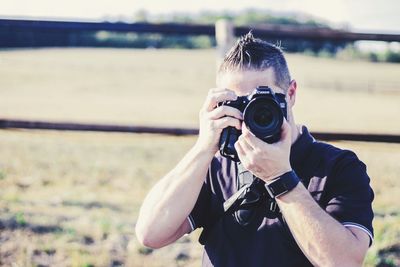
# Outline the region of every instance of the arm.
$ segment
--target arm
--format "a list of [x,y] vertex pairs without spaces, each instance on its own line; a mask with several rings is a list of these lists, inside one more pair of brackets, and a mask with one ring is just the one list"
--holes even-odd
[[156,184],[147,195],[141,207],[138,221],[136,227],[136,233],[139,240],[146,246],[156,248],[162,247],[171,243],[190,231],[190,225],[186,219],[194,206],[207,173],[208,166],[214,155],[206,151],[202,151],[196,144],[184,157],[175,168]]
[[153,187],[148,194],[145,199],[140,210],[139,217],[136,226],[136,234],[140,242],[146,246],[156,248],[160,248],[173,242],[191,230],[190,226],[187,220],[188,216],[194,207],[205,179],[209,165],[218,148],[217,145],[221,131],[228,126],[232,126],[240,129],[240,125],[241,114],[238,110],[227,106],[223,106],[216,108],[217,103],[222,101],[235,99],[236,95],[232,91],[225,89],[212,89],[209,93],[204,105],[200,113],[200,130],[199,137],[195,145],[184,157],[173,170],[172,170]]
[[[355,228],[347,228],[339,223],[322,209],[311,196],[308,191],[300,182],[293,190],[277,198],[277,202],[297,243],[305,255],[314,265],[321,266],[361,266],[367,250],[369,242],[369,236],[364,232]],[[290,127],[286,120],[282,129],[281,141],[274,144],[267,144],[254,136],[243,126],[243,133],[239,140],[235,145],[241,160],[244,166],[255,175],[267,182],[291,170],[289,159],[291,140]]]
[[324,211],[315,201],[311,196],[306,188],[300,182],[293,190],[281,196],[276,198],[279,206],[297,243],[307,257],[314,265],[321,266],[361,266],[368,248],[369,242],[369,237],[364,231],[354,228],[347,228],[341,224]]

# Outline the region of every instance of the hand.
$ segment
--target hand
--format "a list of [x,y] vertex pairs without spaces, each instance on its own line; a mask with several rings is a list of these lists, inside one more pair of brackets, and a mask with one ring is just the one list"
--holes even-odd
[[228,106],[216,106],[220,102],[230,100],[236,100],[237,96],[234,92],[228,89],[218,88],[212,88],[209,92],[205,102],[199,114],[200,126],[199,133],[199,137],[196,144],[197,146],[214,154],[218,151],[218,144],[222,130],[227,127],[230,126],[234,127],[240,130],[241,128],[242,113],[238,109]]
[[239,158],[245,168],[259,178],[267,182],[291,170],[290,162],[291,132],[290,125],[285,119],[281,129],[281,140],[273,144],[269,144],[254,136],[246,127],[242,127],[242,133],[235,145]]

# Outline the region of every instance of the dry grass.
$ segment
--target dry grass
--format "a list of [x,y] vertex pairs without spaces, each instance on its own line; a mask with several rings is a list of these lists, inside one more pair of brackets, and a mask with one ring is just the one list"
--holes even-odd
[[[0,135],[0,145],[2,149],[0,156],[2,178],[0,182],[1,237],[2,243],[0,253],[3,265],[14,261],[22,265],[29,265],[34,263],[81,266],[88,264],[99,266],[115,265],[119,262],[123,262],[130,266],[167,266],[180,265],[185,266],[198,265],[202,248],[196,243],[197,235],[186,237],[175,245],[153,252],[142,247],[135,240],[133,230],[138,210],[145,193],[169,168],[173,166],[194,141],[194,137],[179,138],[175,137],[140,135],[11,131],[2,131]],[[389,247],[398,244],[400,232],[399,226],[400,218],[397,197],[400,193],[399,183],[397,177],[400,167],[397,163],[400,159],[400,145],[339,142],[337,146],[355,150],[368,166],[376,196],[374,207],[377,215],[374,222],[376,234],[376,241],[370,252],[368,265],[373,266],[375,262],[382,260],[378,255]]]
[[[196,242],[198,232],[181,239],[177,244],[155,251],[145,249],[136,242],[133,230],[141,202],[148,189],[178,161],[195,140],[194,137],[176,137],[143,135],[25,131],[0,131],[0,266],[15,263],[20,266],[56,265],[61,266],[200,266],[201,248]],[[213,86],[215,64],[212,51],[79,49],[47,49],[43,50],[0,51],[0,117],[107,122],[196,126],[198,109],[208,88]],[[300,88],[296,108],[297,120],[308,125],[315,130],[328,130],[400,133],[400,126],[397,122],[400,111],[399,65],[346,62],[289,55],[293,75],[298,78]],[[338,146],[354,150],[367,165],[375,193],[375,242],[368,255],[366,266],[400,266],[400,212],[398,204],[400,185],[398,178],[400,171],[400,145],[341,142],[336,142]]]
[[[136,242],[133,231],[135,222],[142,199],[149,188],[182,154],[191,144],[194,138],[178,138],[172,137],[113,134],[94,134],[43,132],[2,131],[0,141],[2,152],[0,157],[2,178],[0,182],[1,238],[4,242],[0,250],[0,262],[7,265],[15,261],[22,266],[46,262],[58,265],[81,266],[86,263],[98,266],[117,265],[117,262],[128,262],[134,266],[150,266],[147,262],[155,261],[139,253],[146,253]],[[156,260],[152,266],[163,266],[162,257],[174,261],[175,253],[183,253],[192,249],[186,241],[181,244],[155,253]],[[128,257],[128,246],[132,257]]]

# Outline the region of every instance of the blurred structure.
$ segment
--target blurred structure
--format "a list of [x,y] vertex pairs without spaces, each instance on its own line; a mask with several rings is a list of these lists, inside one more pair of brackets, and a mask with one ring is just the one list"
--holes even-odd
[[[334,47],[361,40],[395,42],[400,42],[400,35],[392,34],[368,33],[358,33],[332,29],[325,27],[317,27],[286,25],[266,24],[254,27],[242,26],[235,27],[228,22],[224,20],[213,25],[170,23],[134,23],[86,22],[58,21],[30,20],[20,20],[0,19],[0,47],[50,47],[54,46],[63,47],[80,47],[84,46],[91,47],[151,47],[158,43],[144,43],[135,35],[125,35],[127,34],[158,34],[177,37],[182,36],[208,36],[214,40],[216,32],[215,27],[219,30],[223,28],[237,36],[243,35],[252,29],[255,36],[269,40],[280,40],[284,43],[290,40],[313,42],[315,49]],[[168,44],[160,42],[158,46],[162,47]],[[112,36],[116,33],[126,33],[121,35]],[[304,42],[304,47],[310,44]],[[222,33],[217,39],[222,37]],[[223,38],[232,38],[226,36]]]

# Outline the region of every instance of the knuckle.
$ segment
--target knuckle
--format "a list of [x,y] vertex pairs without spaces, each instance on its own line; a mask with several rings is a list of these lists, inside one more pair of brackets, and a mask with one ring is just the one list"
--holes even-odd
[[223,127],[232,126],[232,121],[231,121],[232,119],[228,117],[225,117],[221,119]]
[[225,112],[229,114],[230,115],[237,117],[240,113],[238,109],[228,106],[225,107]]
[[234,146],[237,150],[241,150],[241,144],[239,140],[237,140],[234,145]]
[[233,118],[228,116],[225,116],[222,118],[226,123],[231,124],[233,120]]
[[262,154],[262,149],[261,149],[257,147],[255,147],[254,150],[253,150],[256,155],[258,155]]
[[239,129],[240,127],[240,123],[237,119],[233,118],[231,118],[232,122],[232,125],[231,126]]
[[209,128],[211,129],[215,129],[216,127],[216,121],[214,120],[210,120],[209,123]]
[[239,110],[237,108],[229,106],[227,106],[227,110],[228,110],[233,113],[239,113]]
[[212,111],[205,111],[203,115],[205,117],[208,119],[212,119],[214,116],[214,110],[210,110]]
[[218,114],[223,113],[224,113],[224,106],[220,106],[215,109],[217,113],[220,113]]
[[250,169],[249,170],[253,168],[254,167],[252,163],[253,162],[251,162],[248,160],[247,160],[244,165],[246,169]]
[[242,134],[240,136],[242,141],[243,140],[248,140],[248,137],[246,133],[242,130]]
[[253,168],[254,167],[257,165],[257,158],[254,153],[250,153],[252,154],[248,155],[249,162]]
[[230,112],[230,110],[225,106],[223,106],[222,110],[221,108],[221,113],[222,113],[226,116],[230,116],[231,117],[232,116],[232,112]]
[[235,147],[237,151],[239,147],[239,142],[238,141],[234,143],[234,147]]
[[226,113],[227,113],[228,109],[229,111],[228,106],[224,105],[223,105],[219,107],[221,111],[221,112]]
[[211,112],[205,112],[203,115],[204,118],[209,121],[213,121],[213,117]]
[[237,118],[241,120],[242,118],[242,113],[240,111],[236,110],[236,112],[235,110],[233,115]]
[[219,106],[220,102],[221,102],[220,97],[221,96],[215,95],[214,95],[212,100],[215,105],[218,106]]
[[248,162],[248,168],[252,169],[256,168],[255,167],[254,161],[253,163],[250,159]]

